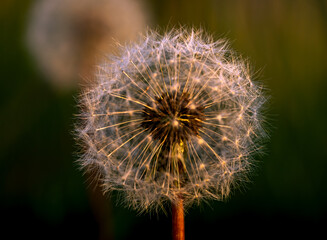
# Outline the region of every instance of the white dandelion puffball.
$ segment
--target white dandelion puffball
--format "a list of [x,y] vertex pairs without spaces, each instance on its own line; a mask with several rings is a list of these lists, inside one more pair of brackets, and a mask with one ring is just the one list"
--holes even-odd
[[76,87],[79,75],[88,75],[94,64],[95,59],[100,57],[103,52],[114,51],[115,41],[124,42],[128,42],[135,39],[139,33],[145,30],[146,22],[146,15],[142,5],[142,0],[37,0],[32,9],[27,30],[27,40],[28,46],[36,61],[37,65],[51,83],[60,89]]
[[81,95],[81,124],[77,129],[78,137],[82,140],[85,150],[80,162],[83,168],[95,168],[99,171],[105,191],[118,190],[125,194],[126,202],[136,209],[142,210],[159,208],[166,202],[175,202],[182,198],[185,206],[204,199],[224,200],[234,187],[245,180],[253,162],[252,156],[260,149],[259,143],[265,133],[261,125],[261,111],[265,98],[261,87],[252,81],[248,66],[228,48],[226,41],[221,40],[214,42],[201,31],[180,29],[162,35],[150,30],[139,43],[122,48],[120,57],[110,57],[110,64],[104,63],[99,66],[98,84]]

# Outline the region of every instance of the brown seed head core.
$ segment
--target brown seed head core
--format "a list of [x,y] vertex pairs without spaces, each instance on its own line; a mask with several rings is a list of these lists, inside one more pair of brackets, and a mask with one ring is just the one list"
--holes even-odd
[[205,118],[203,113],[204,107],[193,102],[190,98],[190,94],[187,92],[172,91],[161,96],[156,98],[152,109],[148,108],[143,108],[143,118],[144,120],[141,125],[150,132],[151,136],[159,141],[163,141],[170,146],[174,146],[176,144],[184,143],[193,135],[197,135]]

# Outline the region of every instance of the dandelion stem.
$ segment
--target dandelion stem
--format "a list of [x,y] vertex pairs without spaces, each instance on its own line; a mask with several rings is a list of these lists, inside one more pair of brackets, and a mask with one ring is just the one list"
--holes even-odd
[[172,203],[172,230],[173,240],[185,240],[185,236],[184,219],[184,213],[183,200],[184,199],[180,198],[174,203]]

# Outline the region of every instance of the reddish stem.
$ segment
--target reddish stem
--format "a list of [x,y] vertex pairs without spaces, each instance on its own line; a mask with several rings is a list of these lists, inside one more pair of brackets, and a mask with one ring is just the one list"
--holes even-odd
[[177,202],[172,204],[172,230],[173,240],[185,240],[185,236],[184,219],[184,213],[183,200],[180,198]]

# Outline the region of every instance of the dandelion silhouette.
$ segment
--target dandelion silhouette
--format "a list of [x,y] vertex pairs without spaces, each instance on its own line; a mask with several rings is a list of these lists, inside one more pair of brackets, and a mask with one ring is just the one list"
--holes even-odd
[[231,192],[234,186],[244,181],[251,168],[253,154],[260,149],[258,143],[265,133],[261,125],[261,107],[265,100],[261,88],[251,80],[248,66],[230,50],[224,40],[214,42],[201,31],[179,29],[162,35],[150,30],[140,43],[122,48],[121,57],[110,57],[110,63],[104,63],[98,67],[98,84],[85,92],[82,96],[82,115],[83,123],[78,129],[79,136],[85,144],[85,152],[80,161],[83,168],[96,167],[100,173],[105,191],[119,190],[124,193],[129,206],[141,211],[152,209],[160,209],[167,201],[172,203],[174,219],[183,217],[183,206],[199,203],[201,199],[211,199],[224,200]]

